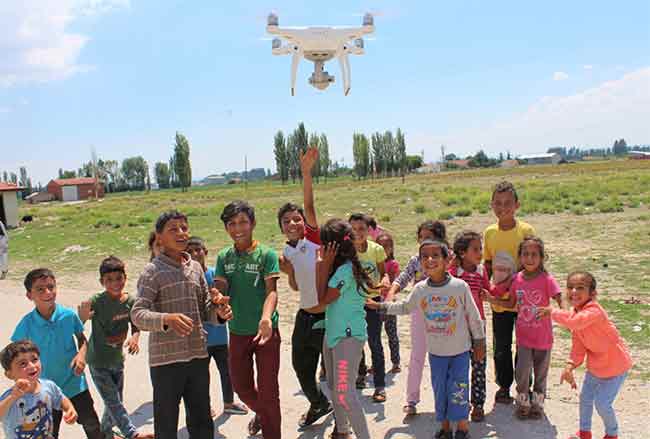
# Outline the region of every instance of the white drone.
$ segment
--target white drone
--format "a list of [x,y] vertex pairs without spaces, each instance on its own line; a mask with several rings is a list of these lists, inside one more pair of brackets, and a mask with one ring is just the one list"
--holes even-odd
[[[324,63],[336,57],[340,63],[343,79],[344,94],[347,96],[350,90],[350,68],[348,54],[360,55],[364,54],[364,41],[361,36],[375,32],[373,14],[368,13],[364,15],[362,27],[328,27],[324,26],[304,27],[290,27],[280,28],[277,14],[271,13],[268,17],[266,31],[270,34],[278,36],[272,40],[272,55],[284,55],[293,54],[291,70],[291,95],[294,96],[297,70],[301,56],[314,62],[314,71],[309,79],[309,83],[317,89],[323,90],[336,80],[324,70]],[[288,44],[282,45],[281,39],[285,39]]]

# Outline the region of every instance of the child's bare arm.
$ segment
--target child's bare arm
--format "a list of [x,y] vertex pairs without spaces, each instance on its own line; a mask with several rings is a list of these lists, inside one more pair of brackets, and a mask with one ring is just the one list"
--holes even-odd
[[72,424],[76,422],[78,416],[76,411],[70,400],[66,397],[63,397],[61,401],[61,406],[63,413],[63,420],[68,424]]
[[73,358],[69,366],[74,369],[74,373],[78,376],[82,374],[85,368],[86,364],[87,342],[88,341],[82,331],[81,333],[74,334],[77,339],[78,348],[78,352]]
[[33,386],[33,383],[26,379],[18,379],[14,384],[9,395],[4,399],[0,403],[0,418],[4,418],[7,414],[13,404],[26,393],[28,393]]
[[272,337],[272,322],[271,317],[277,306],[278,299],[277,292],[277,280],[276,276],[271,278],[265,279],[266,297],[263,305],[262,314],[259,324],[258,332],[253,341],[259,341],[260,346],[264,344]]
[[315,147],[310,147],[304,154],[300,152],[300,164],[303,177],[303,201],[306,220],[308,225],[314,228],[318,227],[318,223],[317,218],[314,201],[313,186],[312,170],[318,159],[318,149]]

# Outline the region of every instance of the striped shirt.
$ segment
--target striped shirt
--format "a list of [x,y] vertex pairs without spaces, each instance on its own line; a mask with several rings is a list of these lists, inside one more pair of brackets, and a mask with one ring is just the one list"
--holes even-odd
[[[187,255],[182,264],[162,254],[145,266],[137,285],[137,297],[131,312],[131,319],[139,329],[151,332],[149,339],[149,362],[151,367],[159,366],[179,362],[187,362],[197,358],[204,358],[208,356],[206,348],[207,337],[202,322],[208,320],[211,304],[207,283],[201,265]],[[194,328],[191,334],[184,338],[163,324],[163,317],[169,313],[181,313],[194,320]]]
[[453,276],[463,280],[467,283],[470,288],[474,301],[479,311],[482,320],[486,319],[485,317],[483,303],[480,293],[482,289],[490,291],[490,284],[487,271],[481,263],[476,268],[476,270],[472,272],[464,270],[461,267],[455,266],[450,267],[448,271]]

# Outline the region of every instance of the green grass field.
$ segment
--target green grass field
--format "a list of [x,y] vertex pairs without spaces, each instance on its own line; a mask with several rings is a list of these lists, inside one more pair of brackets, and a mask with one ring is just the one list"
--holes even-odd
[[[350,213],[360,211],[372,214],[394,235],[397,258],[402,266],[414,252],[416,225],[426,219],[442,219],[448,226],[449,239],[462,229],[481,231],[494,220],[489,208],[492,185],[504,179],[512,180],[518,189],[521,201],[520,216],[535,227],[545,241],[549,255],[548,268],[563,285],[567,272],[576,269],[586,269],[596,273],[605,305],[612,312],[628,341],[642,351],[650,345],[650,162],[625,160],[549,166],[532,166],[506,170],[492,169],[407,177],[404,185],[399,178],[356,181],[349,178],[340,178],[315,185],[316,204],[320,221],[335,217],[347,217]],[[283,185],[269,182],[242,186],[195,187],[185,193],[175,190],[109,195],[104,200],[73,204],[22,205],[20,215],[31,214],[36,219],[23,228],[12,231],[10,244],[12,265],[10,276],[19,281],[30,268],[45,265],[67,276],[95,272],[100,260],[108,254],[114,254],[127,260],[143,260],[147,257],[146,238],[160,212],[174,207],[189,215],[191,232],[206,239],[212,255],[230,241],[218,217],[223,206],[232,199],[247,199],[255,205],[257,217],[256,238],[280,249],[284,241],[277,224],[276,211],[286,200],[301,203],[302,193],[300,184]],[[632,296],[640,298],[645,305],[624,305],[621,300]],[[65,251],[75,245],[79,251]]]

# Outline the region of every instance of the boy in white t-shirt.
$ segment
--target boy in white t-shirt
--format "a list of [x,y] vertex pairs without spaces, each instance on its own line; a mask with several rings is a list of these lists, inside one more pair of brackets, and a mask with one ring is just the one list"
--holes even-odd
[[316,264],[320,242],[319,231],[314,202],[311,171],[318,158],[318,149],[311,147],[300,158],[303,181],[304,210],[296,204],[287,203],[278,210],[278,222],[283,234],[288,238],[280,262],[280,269],[288,275],[290,287],[300,293],[300,308],[296,314],[294,330],[292,336],[292,363],[302,390],[310,403],[310,409],[302,415],[298,423],[301,428],[309,426],[332,411],[332,406],[321,390],[316,379],[316,372],[321,354],[324,334],[324,307],[318,305],[318,296],[316,288]]

